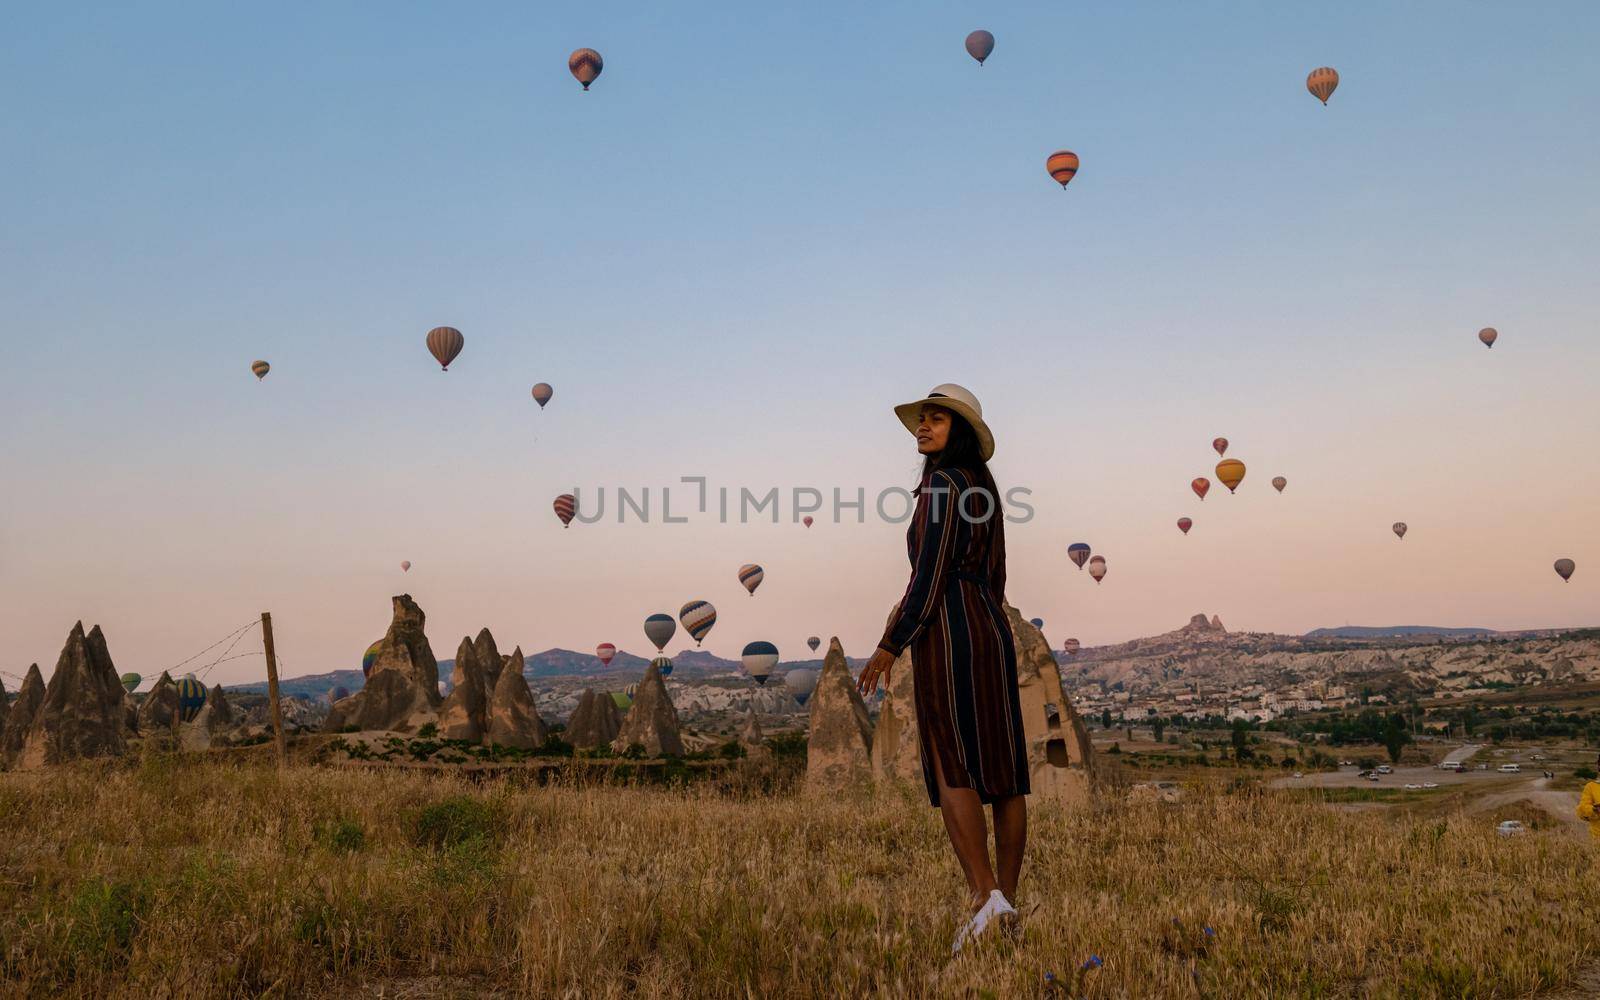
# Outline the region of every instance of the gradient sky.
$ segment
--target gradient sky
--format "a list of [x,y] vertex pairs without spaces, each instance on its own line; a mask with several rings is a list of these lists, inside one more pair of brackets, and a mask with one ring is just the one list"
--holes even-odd
[[[558,525],[549,502],[575,485],[661,489],[700,474],[714,487],[878,489],[914,481],[915,447],[888,408],[951,379],[978,393],[998,439],[996,479],[1033,490],[1034,520],[1008,527],[1011,602],[1089,645],[1163,631],[1204,610],[1236,628],[1292,632],[1348,622],[1535,627],[1595,623],[1600,590],[1597,224],[1600,144],[1591,91],[1600,8],[1591,3],[1221,4],[737,4],[368,4],[49,6],[12,10],[0,47],[0,295],[9,317],[0,386],[0,671],[51,666],[73,621],[102,624],[119,669],[156,673],[270,609],[287,675],[354,666],[404,590],[424,606],[437,655],[486,624],[502,646],[644,649],[643,616],[705,597],[722,611],[706,647],[727,656],[760,637],[794,657],[812,632],[865,656],[905,583],[904,526],[879,523]],[[1219,433],[1251,470],[1239,493],[1195,501],[1187,482],[1211,471]],[[467,350],[442,374],[422,345],[435,324],[460,327]],[[583,94],[564,64],[579,45],[603,52],[605,74]],[[1107,555],[1111,573],[1098,588],[1063,556],[1076,539]],[[1066,193],[1044,175],[1044,157],[1064,146],[1084,164]],[[1305,73],[1327,63],[1342,79],[1326,109],[1304,90]],[[961,49],[977,26],[999,40],[981,69]],[[259,659],[222,663],[208,680],[258,679]],[[734,578],[747,560],[768,569],[754,600]],[[527,392],[541,379],[557,393],[542,413]],[[1569,585],[1550,570],[1559,555],[1579,563]],[[1502,333],[1492,352],[1474,338],[1488,324]],[[259,356],[274,366],[260,385],[247,368]]]

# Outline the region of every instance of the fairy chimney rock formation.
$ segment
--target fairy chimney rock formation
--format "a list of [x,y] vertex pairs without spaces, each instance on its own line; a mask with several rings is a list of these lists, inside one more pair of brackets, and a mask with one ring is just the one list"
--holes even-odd
[[223,734],[232,728],[235,722],[235,716],[219,683],[208,690],[206,702],[190,722],[181,727],[182,733],[181,737],[183,746],[187,749],[206,749],[223,742]]
[[1226,633],[1226,630],[1221,621],[1219,615],[1213,615],[1210,620],[1211,627],[1214,631]]
[[[914,685],[911,652],[907,648],[893,664],[871,743],[871,760],[874,779],[879,782],[907,782],[920,786],[923,781],[917,720],[914,697]],[[897,604],[891,618],[898,609]]]
[[45,695],[45,684],[37,663],[31,665],[18,692],[17,698],[10,708],[4,732],[0,734],[0,763],[12,764],[22,750],[29,730]]
[[1061,688],[1059,667],[1042,633],[1023,618],[1014,607],[1004,607],[1011,626],[1017,659],[1018,689],[1026,743],[1032,795],[1074,804],[1088,801],[1091,792],[1090,779],[1091,744],[1085,727]]
[[832,792],[870,781],[872,773],[871,756],[871,725],[867,710],[852,678],[839,640],[833,636],[809,706],[806,788],[808,792]]
[[499,653],[493,637],[488,628],[484,626],[473,641],[473,646],[475,657],[484,674],[486,693],[492,697],[504,665],[510,658]]
[[739,734],[739,741],[748,748],[759,747],[764,747],[764,734],[760,726],[753,701],[748,707],[745,720]]
[[3,678],[0,678],[0,745],[3,745],[6,721],[9,714],[9,700],[5,690]]
[[678,716],[657,667],[652,661],[637,688],[633,702],[612,745],[615,751],[622,752],[635,743],[643,745],[647,753],[653,756],[671,755],[681,756],[684,751],[680,735]]
[[393,597],[394,613],[392,623],[381,642],[363,690],[336,704],[324,724],[324,731],[337,732],[352,726],[361,731],[413,732],[429,723],[437,723],[441,704],[436,660],[424,632],[425,615],[408,594]]
[[[486,742],[493,745],[524,749],[534,749],[544,745],[548,738],[548,729],[538,714],[533,695],[521,670],[500,670],[489,711],[489,725]],[[513,655],[519,661],[522,655],[519,647]]]
[[577,706],[567,724],[565,739],[575,747],[586,748],[610,744],[620,730],[622,720],[614,700],[608,692],[596,692],[591,687],[582,693]]
[[[489,703],[494,693],[487,666],[480,658],[472,639],[463,637],[458,647],[452,673],[451,690],[440,708],[438,728],[440,735],[447,739],[480,742],[486,733],[488,726]],[[497,653],[494,657],[495,675],[499,673],[500,658]],[[480,635],[480,640],[489,635],[486,628]],[[492,647],[492,637],[487,640]]]
[[168,672],[164,671],[156,683],[146,695],[138,713],[138,727],[140,732],[148,736],[173,728],[179,721],[179,699],[176,685]]
[[76,759],[120,755],[126,751],[123,689],[99,627],[95,626],[86,636],[81,621],[72,628],[29,730],[17,762],[20,768],[34,768]]

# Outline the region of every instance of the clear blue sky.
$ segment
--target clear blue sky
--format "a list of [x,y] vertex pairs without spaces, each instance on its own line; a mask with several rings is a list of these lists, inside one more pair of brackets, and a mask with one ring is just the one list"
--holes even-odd
[[[879,487],[909,480],[916,456],[887,407],[949,379],[978,392],[1000,437],[996,476],[1034,489],[1037,520],[1012,530],[1012,600],[1061,637],[1099,643],[1170,628],[1202,609],[1235,626],[1289,631],[1349,621],[1525,626],[1590,622],[1600,561],[1592,524],[1600,409],[1595,397],[1600,142],[1591,91],[1600,9],[1592,4],[1414,3],[1338,5],[836,4],[620,4],[32,5],[12,11],[0,47],[0,290],[9,326],[0,384],[0,670],[51,663],[73,620],[102,623],[122,668],[158,671],[265,608],[275,612],[290,673],[347,665],[387,623],[389,595],[407,588],[424,604],[438,655],[486,623],[503,645],[644,648],[638,621],[703,596],[724,612],[707,646],[728,656],[758,637],[790,654],[813,631],[865,654],[905,580],[900,526],[557,526],[548,502],[571,485],[659,485],[699,473],[722,485]],[[1210,469],[1216,434],[1252,467],[1241,494],[1195,503],[1185,484]],[[426,329],[447,322],[466,333],[467,350],[447,375],[422,350]],[[1064,563],[1064,544],[1082,538],[1108,554],[1113,571],[1099,589]],[[605,74],[583,94],[564,63],[579,45],[603,52]],[[1044,157],[1065,146],[1084,164],[1066,193],[1044,175]],[[1304,90],[1305,73],[1327,63],[1343,80],[1326,109]],[[961,49],[973,27],[995,32],[996,53],[981,69]],[[733,578],[747,560],[769,568],[753,602]],[[1580,563],[1565,588],[1548,567],[1562,554]],[[557,390],[542,414],[527,397],[539,379]],[[1493,353],[1473,339],[1484,324],[1503,334]],[[260,356],[275,367],[259,386],[247,366]]]

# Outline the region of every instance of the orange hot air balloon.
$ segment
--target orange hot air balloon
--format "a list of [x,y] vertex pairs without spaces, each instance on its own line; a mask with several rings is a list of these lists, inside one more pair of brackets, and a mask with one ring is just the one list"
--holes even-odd
[[1271,480],[1271,484],[1277,492],[1282,493],[1287,484],[1286,478],[1282,476],[1276,476]]
[[1498,335],[1497,330],[1491,327],[1486,327],[1479,331],[1478,337],[1483,344],[1488,348],[1492,348],[1497,339]]
[[1203,501],[1210,488],[1210,481],[1204,477],[1196,477],[1191,484],[1191,488],[1199,498]]
[[1228,439],[1222,437],[1218,437],[1213,440],[1212,445],[1214,449],[1220,457],[1224,455],[1229,445]]
[[1192,526],[1192,519],[1188,517],[1180,517],[1176,522],[1179,529],[1186,535]]
[[429,351],[440,364],[442,370],[447,370],[449,365],[460,353],[464,345],[464,338],[460,331],[452,327],[442,326],[431,329],[426,338],[426,344]]
[[1050,176],[1059,183],[1065,189],[1067,185],[1074,177],[1079,167],[1079,157],[1074,153],[1062,149],[1050,155],[1047,159],[1047,170]]
[[581,48],[574,51],[569,57],[569,70],[581,85],[586,92],[603,70],[603,59],[597,51],[589,48]]
[[1218,478],[1232,493],[1243,479],[1246,471],[1244,463],[1236,459],[1226,459],[1217,465],[1215,471]]
[[561,521],[564,527],[569,527],[575,515],[576,507],[576,497],[571,494],[561,494],[553,502],[553,508],[557,516]]
[[1338,85],[1339,77],[1337,71],[1330,67],[1320,67],[1312,71],[1307,77],[1306,84],[1308,91],[1325,105]]

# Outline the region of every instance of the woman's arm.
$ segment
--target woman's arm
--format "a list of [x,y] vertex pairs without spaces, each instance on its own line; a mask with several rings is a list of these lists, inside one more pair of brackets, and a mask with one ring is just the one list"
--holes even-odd
[[1584,786],[1577,812],[1578,817],[1584,820],[1592,822],[1598,819],[1596,810],[1600,803],[1596,801],[1595,791],[1597,787],[1597,783],[1591,782]]
[[913,640],[932,618],[942,598],[956,555],[962,519],[957,508],[958,488],[947,472],[936,472],[919,496],[915,514],[920,532],[921,542],[909,584],[900,602],[899,610],[886,629],[878,648],[896,658]]

